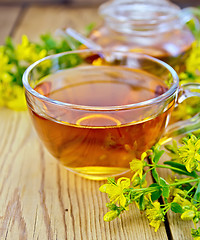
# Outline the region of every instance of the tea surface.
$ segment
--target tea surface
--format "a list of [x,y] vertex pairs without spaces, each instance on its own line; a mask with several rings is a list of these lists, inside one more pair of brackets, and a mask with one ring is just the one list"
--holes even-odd
[[[129,162],[135,157],[140,157],[141,153],[151,147],[159,139],[163,132],[165,127],[167,117],[172,109],[168,109],[163,113],[153,118],[144,119],[135,111],[129,111],[129,118],[138,118],[138,120],[127,124],[125,121],[125,114],[120,111],[115,111],[113,116],[110,112],[96,112],[79,111],[75,114],[67,112],[61,112],[57,109],[46,106],[47,112],[51,113],[51,120],[46,116],[40,115],[32,111],[32,115],[35,126],[44,143],[51,153],[65,166],[69,169],[90,178],[90,175],[95,175],[97,180],[112,175],[116,175],[129,169]],[[92,66],[66,70],[61,71],[50,76],[43,80],[44,81],[34,88],[41,94],[50,98],[67,103],[83,106],[104,107],[121,106],[136,103],[154,98],[165,92],[168,88],[160,79],[139,70],[133,70],[123,67],[109,67],[105,66],[97,67]],[[69,121],[73,118],[75,124]],[[62,121],[58,120],[62,117]]]

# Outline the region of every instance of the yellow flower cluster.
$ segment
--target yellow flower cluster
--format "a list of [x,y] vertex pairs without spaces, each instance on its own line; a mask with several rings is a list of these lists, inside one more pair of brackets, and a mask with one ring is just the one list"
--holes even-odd
[[5,106],[11,109],[16,110],[20,110],[18,111],[25,110],[26,108],[26,104],[24,92],[23,88],[15,84],[11,85],[3,83],[0,83],[0,106]]
[[[11,58],[7,52],[6,46],[1,46],[0,49],[0,107],[3,106],[16,110],[26,110],[26,103],[25,99],[24,92],[21,82],[22,82],[22,75],[26,68],[32,63],[46,56],[48,52],[44,49],[38,50],[35,44],[29,42],[29,41],[26,35],[22,36],[22,41],[20,45],[19,43],[12,53],[12,57]],[[19,83],[21,84],[17,83],[16,76],[20,79]]]
[[8,83],[12,81],[12,76],[9,74],[13,68],[13,64],[10,64],[9,61],[9,57],[5,54],[5,50],[3,46],[1,46],[0,49],[0,81],[6,83]]
[[113,182],[114,183],[106,184],[102,185],[99,189],[100,191],[108,194],[111,202],[113,203],[117,203],[123,207],[126,208],[126,197],[124,195],[124,189],[128,188],[130,185],[130,179],[128,178],[122,177],[117,180],[117,183]]
[[35,44],[29,42],[28,37],[25,35],[23,35],[22,38],[22,43],[17,45],[15,52],[16,56],[17,59],[22,61],[26,61],[30,63],[32,63],[46,56],[47,55],[47,51],[44,49],[40,50],[42,51],[37,51],[36,46]]
[[195,225],[199,220],[200,216],[200,214],[198,210],[190,201],[186,199],[186,194],[183,190],[177,189],[176,188],[174,192],[173,190],[173,195],[174,197],[173,202],[177,203],[182,207],[182,211],[183,211],[181,215],[181,219],[185,221],[189,221],[192,220]]
[[194,74],[199,75],[200,73],[200,46],[198,42],[194,42],[192,47],[193,51],[192,49],[190,56],[187,58],[186,63],[186,68],[187,72],[190,72]]
[[156,202],[152,203],[152,208],[146,210],[146,214],[148,219],[149,219],[150,223],[151,226],[155,228],[155,232],[157,232],[158,228],[159,228],[162,221],[164,221],[164,215],[162,209],[160,207],[160,203],[158,201],[154,201]]
[[10,63],[9,58],[5,53],[5,49],[2,45],[0,48],[0,106],[4,106],[17,110],[21,110],[26,108],[23,88],[15,84],[11,84],[13,79],[13,74],[16,70],[14,64]]
[[180,147],[178,151],[179,157],[179,162],[185,165],[186,168],[188,172],[192,172],[193,170],[200,171],[200,151],[199,153],[200,145],[200,138],[198,141],[197,139],[193,134],[190,139],[186,142],[184,146]]

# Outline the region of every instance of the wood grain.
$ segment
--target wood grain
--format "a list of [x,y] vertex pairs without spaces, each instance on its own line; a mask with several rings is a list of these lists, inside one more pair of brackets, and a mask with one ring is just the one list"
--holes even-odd
[[[100,239],[145,239],[164,240],[168,239],[165,229],[164,223],[158,233],[154,232],[153,228],[149,227],[148,221],[144,215],[142,215],[134,205],[122,218],[109,223],[103,222],[103,216],[107,211],[105,204],[108,200],[105,194],[100,193],[98,189],[102,182],[96,182],[83,179],[69,172],[63,167],[59,165],[56,161],[43,147],[31,126],[30,120],[26,112],[19,113],[4,109],[0,109],[0,116],[1,121],[0,128],[1,139],[0,142],[0,172],[1,176],[0,187],[0,239],[29,239],[46,240],[57,239],[61,240],[66,239],[89,239],[87,240]],[[96,14],[96,10],[89,9],[84,11],[79,10],[54,7],[34,7],[28,9],[16,30],[14,33],[15,40],[20,39],[20,35],[24,33],[28,35],[32,40],[37,39],[37,36],[47,30],[53,30],[59,27],[63,27],[70,22],[79,29],[83,28],[84,23],[77,20],[77,16],[87,16],[88,22],[91,22]]]
[[22,34],[27,34],[30,39],[34,41],[38,41],[39,37],[38,36],[45,33],[49,32],[54,33],[56,29],[60,28],[64,28],[71,27],[83,33],[86,26],[91,23],[96,23],[94,24],[99,25],[102,19],[98,16],[96,8],[71,8],[63,6],[35,6],[27,9],[27,11],[23,19],[20,24],[16,29],[15,34],[14,34],[16,42],[20,42]]
[[0,40],[0,44],[3,44],[6,37],[11,34],[12,29],[13,29],[18,18],[21,10],[23,8],[19,7],[15,6],[16,7],[8,6],[0,6]]
[[103,216],[107,210],[105,206],[107,200],[105,194],[99,192],[98,188],[103,182],[97,182],[84,179],[77,176],[71,173],[61,166],[56,161],[43,147],[31,126],[30,120],[26,112],[20,113],[15,112],[5,109],[0,109],[1,120],[0,131],[1,136],[0,147],[0,173],[1,177],[0,186],[0,239],[35,239],[43,240],[66,239],[86,239],[91,240],[108,239],[144,239],[153,240],[168,239],[163,225],[157,234],[148,224],[148,221],[145,216],[140,214],[139,210],[134,206],[125,214],[121,218],[109,223],[103,222]]
[[[185,221],[181,220],[180,215],[181,214],[172,213],[174,212],[170,211],[167,213],[167,217],[169,224],[169,226],[172,237],[172,239],[179,240],[191,240],[193,239],[191,235],[191,228],[194,228],[194,223],[193,225],[192,221]],[[158,169],[158,171],[159,175],[165,179],[168,179],[174,175],[171,170],[165,169]],[[167,153],[166,154],[165,152],[160,161],[160,163],[163,163],[165,161],[171,160]],[[179,141],[180,137],[177,137],[176,140]],[[170,142],[166,144],[171,144],[171,142]],[[198,228],[200,225],[198,224],[197,225]],[[163,149],[165,148],[163,147],[162,147]],[[178,174],[177,177],[179,177]]]
[[[145,240],[163,240],[172,239],[177,240],[190,239],[190,225],[186,222],[182,222],[171,214],[168,217],[172,238],[168,238],[164,224],[163,224],[156,234],[149,225],[148,221],[144,215],[141,215],[136,206],[132,206],[126,214],[110,223],[103,222],[103,216],[107,211],[105,204],[108,200],[105,194],[99,192],[98,188],[104,182],[96,182],[87,180],[79,177],[68,171],[57,163],[55,159],[45,150],[32,128],[27,112],[16,112],[5,109],[0,109],[0,177],[0,240],[26,239],[41,240],[53,240],[76,239],[91,240],[95,239],[110,240],[116,239],[123,240],[134,240],[138,239]],[[27,34],[31,40],[38,40],[39,35],[46,32],[53,32],[58,28],[63,28],[69,26],[76,28],[78,31],[82,31],[87,24],[93,22],[100,23],[101,19],[97,14],[97,10],[92,8],[69,8],[65,6],[29,6],[25,11],[17,25],[9,23],[10,29],[14,28],[13,35],[16,42],[19,42],[22,34]],[[1,32],[7,31],[2,27]],[[148,182],[152,182],[151,177]]]
[[33,4],[37,3],[42,4],[48,4],[46,3],[50,4],[54,3],[55,4],[64,3],[68,3],[71,1],[67,0],[0,0],[0,4],[9,4],[16,5],[31,4],[31,3]]

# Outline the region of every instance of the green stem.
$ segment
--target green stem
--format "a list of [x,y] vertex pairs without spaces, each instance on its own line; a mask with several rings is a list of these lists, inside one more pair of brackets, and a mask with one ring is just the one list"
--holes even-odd
[[[177,182],[175,183],[169,184],[169,186],[174,186],[181,185],[187,183],[198,182],[200,181],[200,177],[198,177],[198,178],[186,180],[186,181]],[[149,188],[145,188],[135,189],[131,188],[131,192],[144,191],[153,192],[159,189],[159,187],[147,187]]]
[[157,168],[163,168],[170,169],[175,171],[179,171],[181,174],[181,171],[184,175],[185,173],[186,172],[180,169],[181,168],[176,168],[171,166],[163,165],[158,165],[148,164],[145,166],[153,167],[153,166]]
[[[197,183],[195,184],[194,185],[194,186],[189,189],[187,193],[187,195],[199,184]],[[185,198],[186,198],[186,197],[185,196]]]
[[149,187],[147,188],[140,188],[136,189],[130,188],[131,190],[131,192],[144,191],[149,190],[153,191],[152,190],[154,191],[160,189],[157,187]]
[[169,186],[173,186],[180,185],[187,183],[198,182],[200,181],[200,177],[198,177],[198,178],[186,180],[186,181],[177,182],[169,185]]

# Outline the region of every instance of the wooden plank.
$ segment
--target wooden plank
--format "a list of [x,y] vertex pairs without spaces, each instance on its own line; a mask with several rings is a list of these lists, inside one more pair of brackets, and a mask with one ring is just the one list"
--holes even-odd
[[104,181],[98,182],[83,179],[67,171],[64,167],[60,166],[54,158],[45,150],[32,128],[27,112],[18,113],[5,109],[0,109],[1,120],[0,131],[1,136],[0,147],[0,173],[1,177],[0,186],[0,233],[1,239],[35,239],[43,240],[50,239],[86,239],[90,240],[111,239],[121,240],[126,239],[167,240],[165,229],[163,224],[157,234],[148,224],[148,221],[145,216],[140,214],[139,210],[134,206],[120,218],[110,223],[103,222],[103,216],[107,210],[105,206],[107,200],[105,194],[99,192],[99,187]]
[[82,6],[88,6],[95,5],[99,5],[108,1],[104,0],[71,0],[71,4]]
[[0,44],[3,44],[6,37],[7,36],[11,33],[13,27],[16,22],[17,18],[18,18],[20,13],[21,7],[14,6],[0,6],[0,33],[1,31],[0,38]]
[[[105,204],[108,200],[105,194],[99,192],[98,188],[103,182],[90,181],[79,177],[69,172],[57,163],[53,157],[45,150],[32,128],[27,112],[15,112],[5,109],[0,109],[0,116],[1,120],[0,129],[1,138],[0,143],[0,173],[1,177],[0,186],[0,236],[4,239],[10,240],[15,239],[52,240],[56,239],[63,240],[61,239],[113,240],[133,239],[154,240],[168,240],[167,235],[163,224],[157,234],[149,224],[145,216],[140,214],[139,210],[134,206],[125,214],[121,218],[109,223],[103,222],[103,216],[107,211]],[[34,7],[28,9],[14,35],[16,40],[20,40],[20,36],[24,33],[28,35],[32,40],[36,40],[39,34],[49,31],[53,31],[59,27],[73,26],[80,31],[88,23],[92,21],[96,15],[96,9],[70,9],[62,7]],[[82,16],[86,17],[83,23]]]
[[31,3],[32,4],[38,3],[43,4],[50,4],[55,3],[53,4],[63,3],[65,2],[66,3],[69,1],[67,0],[0,0],[0,4],[12,4],[16,5],[29,4]]
[[39,37],[38,36],[45,33],[49,32],[54,33],[56,29],[61,28],[65,28],[70,27],[74,28],[78,31],[83,32],[86,26],[91,23],[95,23],[96,25],[100,25],[101,19],[97,13],[97,9],[91,8],[71,8],[63,6],[37,6],[28,8],[27,12],[24,17],[20,25],[16,30],[15,39],[18,43],[21,39],[21,36],[24,34],[28,35],[29,38],[34,41],[37,41]]
[[84,6],[89,6],[94,5],[96,6],[106,1],[104,0],[72,0],[0,0],[0,4],[13,4],[17,5],[26,4],[65,4],[72,4]]
[[[169,227],[172,237],[172,239],[177,240],[191,240],[193,239],[191,235],[191,228],[194,228],[194,225],[192,221],[185,221],[181,220],[180,215],[181,214],[172,213],[174,212],[170,211],[167,214],[167,218],[169,223]],[[171,171],[167,169],[158,169],[158,171],[159,175],[165,179],[169,179],[169,177],[172,177],[172,171]],[[164,154],[160,160],[160,163],[162,163],[165,161],[171,160],[170,159],[170,157],[166,154],[168,153],[164,153]],[[199,228],[200,224],[197,224],[197,228],[198,226]],[[171,144],[170,142],[167,144]],[[178,137],[177,140],[178,142]]]

